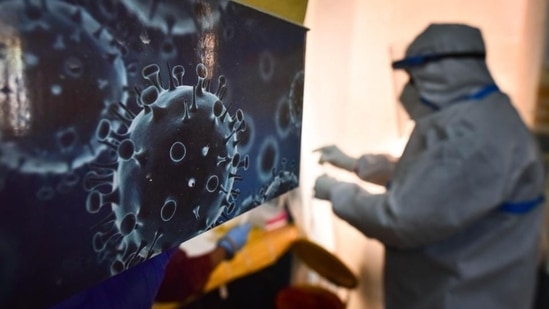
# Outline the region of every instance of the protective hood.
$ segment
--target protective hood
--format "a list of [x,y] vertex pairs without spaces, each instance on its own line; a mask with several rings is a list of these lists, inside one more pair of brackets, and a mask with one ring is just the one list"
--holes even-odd
[[482,36],[479,29],[465,25],[457,24],[431,24],[421,34],[417,36],[407,49],[405,59],[393,63],[393,68],[406,70],[418,92],[420,99],[417,103],[426,105],[435,110],[441,109],[460,101],[467,100],[481,92],[487,87],[494,86],[494,82],[488,70],[485,60],[485,48]]

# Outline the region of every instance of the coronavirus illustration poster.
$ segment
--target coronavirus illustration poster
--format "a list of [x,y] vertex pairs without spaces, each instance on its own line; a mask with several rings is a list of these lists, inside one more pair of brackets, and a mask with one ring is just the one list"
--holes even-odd
[[232,1],[196,0],[165,1],[145,0],[2,0],[0,9],[0,308],[40,308],[56,303],[86,288],[122,272],[298,186],[304,75],[304,47],[307,29]]

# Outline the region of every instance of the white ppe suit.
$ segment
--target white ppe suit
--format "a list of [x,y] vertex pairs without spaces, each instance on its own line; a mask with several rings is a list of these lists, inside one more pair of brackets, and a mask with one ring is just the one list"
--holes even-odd
[[[386,247],[384,278],[386,309],[439,309],[444,308],[531,309],[535,288],[539,238],[542,219],[545,179],[544,164],[537,144],[506,95],[498,90],[486,66],[484,58],[485,47],[479,30],[465,25],[449,24],[432,24],[408,46],[405,60],[393,63],[394,68],[406,70],[411,79],[410,86],[417,91],[417,99],[402,104],[417,103],[418,110],[409,104],[406,108],[417,124],[396,166],[385,194],[370,194],[354,183],[337,182],[331,187],[329,195],[335,214],[348,222],[367,236],[380,240]],[[355,170],[360,177],[364,165],[362,156]],[[423,111],[415,115],[414,110]]]

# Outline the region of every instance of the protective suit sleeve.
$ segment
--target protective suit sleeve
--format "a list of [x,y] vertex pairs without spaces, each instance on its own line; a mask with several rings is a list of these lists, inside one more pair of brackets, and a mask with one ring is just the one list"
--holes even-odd
[[399,167],[391,184],[391,188],[386,193],[373,195],[368,193],[356,184],[340,183],[333,188],[330,194],[334,212],[369,237],[376,238],[388,245],[403,248],[413,248],[431,244],[451,236],[497,208],[504,198],[504,179],[501,158],[489,142],[466,131],[452,132],[443,138],[435,137],[428,141],[429,147],[410,158],[403,158],[405,166]]
[[385,244],[395,246],[406,246],[396,233],[396,230],[390,227],[395,226],[396,220],[390,212],[390,208],[386,207],[387,194],[371,194],[355,184],[350,183],[340,182],[331,189],[331,199],[333,212],[339,217],[360,231],[368,237],[375,238]]
[[395,165],[396,160],[388,155],[384,154],[365,154],[356,159],[355,170],[354,170],[358,177],[365,181],[377,184],[382,186],[386,186],[389,181],[393,176]]

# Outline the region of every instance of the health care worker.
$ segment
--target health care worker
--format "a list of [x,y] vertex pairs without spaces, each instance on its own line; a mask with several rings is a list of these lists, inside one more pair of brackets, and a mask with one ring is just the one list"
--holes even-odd
[[391,180],[384,194],[371,194],[353,183],[341,182],[327,175],[320,176],[314,184],[315,197],[331,201],[334,213],[367,236],[380,240],[385,246],[384,292],[387,309],[434,309],[449,308],[518,309],[531,308],[535,289],[545,176],[544,166],[538,146],[507,96],[497,88],[485,62],[485,47],[479,29],[462,24],[431,24],[408,46],[405,59],[393,63],[394,69],[404,69],[410,78],[399,99],[416,124],[402,155],[395,165],[389,156],[368,154],[356,159],[347,155],[336,146],[320,147],[320,160],[356,173],[363,180],[381,183]]

